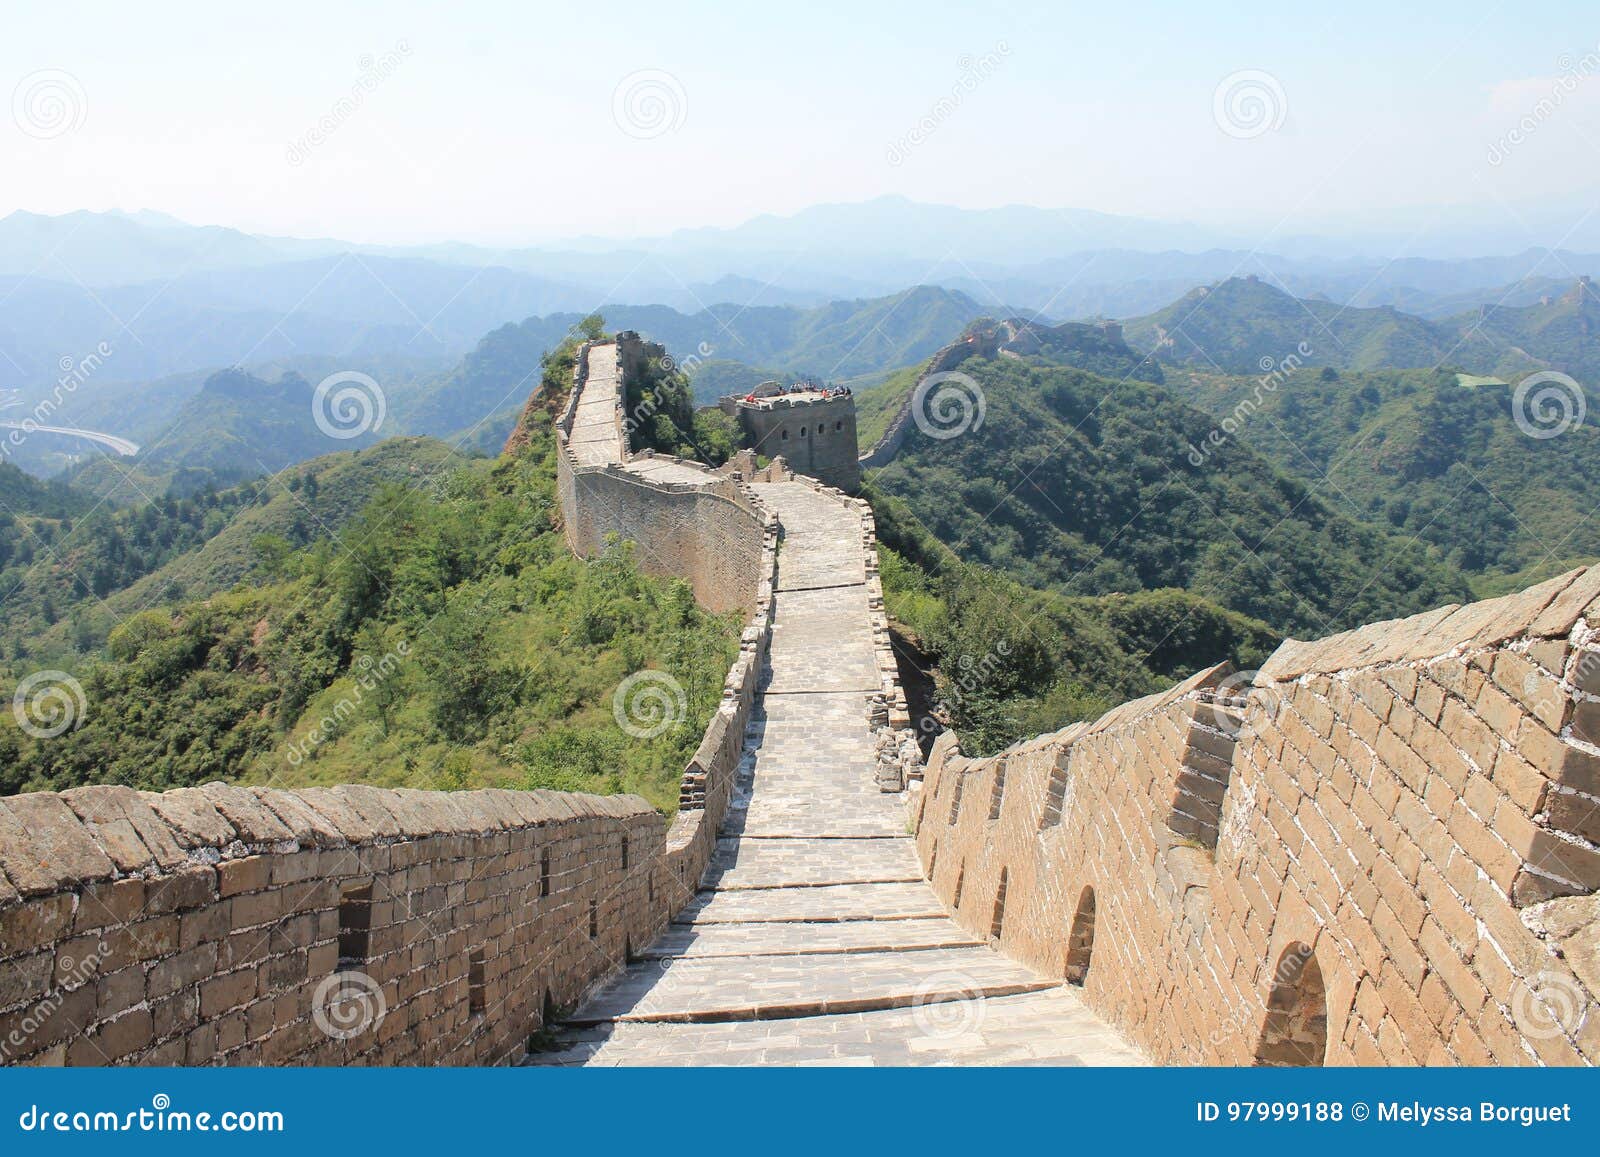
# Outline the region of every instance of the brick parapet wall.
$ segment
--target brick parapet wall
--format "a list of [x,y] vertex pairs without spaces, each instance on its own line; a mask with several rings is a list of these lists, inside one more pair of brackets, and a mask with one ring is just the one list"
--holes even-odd
[[[770,645],[773,591],[777,564],[778,523],[775,515],[764,508],[744,476],[734,470],[715,472],[687,460],[665,455],[630,455],[624,447],[623,389],[618,391],[616,415],[620,461],[599,466],[580,465],[568,442],[581,393],[588,380],[589,354],[595,343],[584,343],[577,353],[572,394],[558,423],[558,491],[567,542],[582,557],[594,557],[614,538],[633,543],[638,564],[649,573],[688,579],[699,603],[715,611],[746,611],[739,653],[726,678],[721,702],[680,782],[680,814],[667,838],[674,874],[692,888],[709,861],[717,832],[731,796],[756,687]],[[618,335],[619,365],[625,381],[661,349],[630,333]],[[649,478],[626,467],[633,460],[658,460],[701,471],[704,480],[692,483]]]
[[951,734],[937,740],[914,815],[922,860],[938,892],[967,929],[997,936],[999,948],[1046,974],[1073,976],[1086,890],[1093,889],[1092,945],[1084,990],[1090,1003],[1164,1061],[1233,1064],[1282,1059],[1284,1012],[1270,1001],[1313,973],[1325,991],[1327,1063],[1589,1064],[1600,1058],[1600,849],[1600,698],[1600,645],[1584,614],[1600,614],[1600,568],[1564,576],[1514,596],[1375,625],[1313,643],[1287,642],[1245,688],[1217,667],[1169,691],[984,759],[965,759]]
[[[659,931],[687,894],[671,876],[660,817],[640,798],[497,790],[439,793],[354,786],[290,791],[211,784],[161,794],[97,786],[0,800],[0,1060],[36,1064],[434,1064],[499,1063],[522,1056],[548,1005],[567,1005]],[[341,961],[342,899],[357,887],[371,890],[361,958]]]
[[[703,471],[704,481],[691,483],[648,478],[627,468],[636,457],[623,450],[619,462],[582,466],[567,441],[582,389],[587,380],[589,352],[595,343],[586,343],[578,349],[574,390],[558,423],[558,494],[568,546],[581,557],[595,557],[614,538],[635,543],[636,561],[649,573],[686,579],[701,604],[716,612],[738,610],[754,616],[760,611],[759,590],[770,569],[764,570],[763,540],[771,519],[744,479],[730,474],[719,474],[690,461],[666,455],[637,456]],[[658,347],[641,341],[635,334],[619,334],[619,361],[625,375],[636,371]],[[619,390],[616,414],[619,447],[623,444],[623,390]]]

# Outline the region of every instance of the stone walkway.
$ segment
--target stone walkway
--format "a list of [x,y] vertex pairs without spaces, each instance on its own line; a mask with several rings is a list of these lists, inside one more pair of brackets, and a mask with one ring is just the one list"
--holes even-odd
[[716,855],[696,896],[637,962],[601,986],[557,1029],[555,1050],[530,1057],[530,1063],[563,1065],[870,1064],[1140,1064],[1140,1055],[1083,1006],[1075,990],[1013,963],[953,923],[921,876],[901,796],[879,792],[866,706],[878,685],[857,516],[800,483],[757,484],[756,489],[783,524],[769,673],[747,734],[747,753]]
[[568,443],[581,466],[621,465],[624,469],[654,481],[706,485],[715,478],[702,467],[649,456],[630,458],[624,453],[623,439],[617,418],[619,392],[622,388],[617,345],[609,343],[591,346],[588,355],[588,374],[574,414]]

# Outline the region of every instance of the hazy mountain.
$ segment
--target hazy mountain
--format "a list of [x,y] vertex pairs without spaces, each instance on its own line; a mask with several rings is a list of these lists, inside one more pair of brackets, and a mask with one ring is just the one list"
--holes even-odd
[[[835,379],[886,370],[925,358],[952,339],[985,310],[961,293],[923,286],[880,299],[837,301],[810,309],[782,306],[744,308],[724,303],[689,315],[664,306],[604,306],[601,311],[610,330],[634,330],[663,345],[694,376],[706,364],[715,382],[747,382],[751,373],[762,377],[787,374]],[[574,313],[530,318],[489,333],[458,366],[445,374],[405,387],[395,399],[396,414],[409,432],[444,435],[521,404],[537,375],[540,356],[561,341],[584,316]],[[729,362],[737,362],[744,370],[731,371]],[[701,402],[711,400],[698,390]]]
[[342,448],[354,449],[374,442],[389,430],[365,431],[346,439],[328,432],[356,428],[359,423],[332,412],[325,403],[319,416],[311,382],[290,372],[271,382],[237,369],[219,371],[207,378],[198,394],[182,403],[174,419],[131,459],[100,459],[86,464],[69,475],[73,486],[120,501],[139,503],[168,493],[189,494],[207,487],[220,487],[281,470],[295,463]]
[[1456,325],[1473,326],[1489,341],[1524,351],[1556,369],[1581,378],[1592,384],[1600,380],[1600,299],[1593,282],[1586,278],[1574,285],[1569,283],[1559,295],[1543,293],[1539,300],[1526,304],[1509,303],[1485,307],[1454,319]]
[[135,213],[78,211],[51,217],[19,210],[0,219],[0,274],[107,285],[170,277],[195,269],[219,269],[261,265],[337,251],[341,246],[338,242],[262,237],[223,227],[190,225],[163,214],[146,211]]
[[1289,360],[1310,365],[1361,369],[1453,365],[1485,373],[1524,372],[1541,364],[1536,353],[1524,352],[1463,319],[1436,323],[1389,307],[1365,308],[1341,306],[1329,301],[1297,298],[1261,279],[1247,276],[1196,289],[1164,309],[1124,323],[1129,344],[1168,363],[1187,364],[1231,374],[1261,374]]

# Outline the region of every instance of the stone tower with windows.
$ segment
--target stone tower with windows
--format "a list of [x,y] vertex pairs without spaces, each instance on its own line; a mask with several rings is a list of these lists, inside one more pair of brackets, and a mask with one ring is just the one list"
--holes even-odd
[[770,459],[782,456],[793,470],[853,494],[861,484],[854,400],[847,390],[807,384],[787,387],[769,381],[748,394],[722,397],[719,408],[738,421],[752,450]]

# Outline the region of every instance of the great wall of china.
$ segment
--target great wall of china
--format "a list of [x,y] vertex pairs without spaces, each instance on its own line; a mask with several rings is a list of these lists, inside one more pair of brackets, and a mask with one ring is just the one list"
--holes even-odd
[[[1592,1064],[1600,1055],[1600,713],[1599,568],[1572,573],[1516,595],[1282,648],[1250,682],[1213,668],[1168,691],[981,760],[963,757],[956,735],[940,736],[921,775],[888,639],[870,511],[862,501],[746,456],[724,472],[627,451],[624,382],[655,349],[625,334],[580,350],[577,385],[559,422],[559,492],[570,545],[588,556],[614,536],[635,540],[641,566],[688,579],[704,605],[750,616],[718,710],[683,778],[681,809],[667,828],[641,799],[539,792],[423,792],[352,786],[291,791],[211,785],[156,794],[99,786],[0,800],[0,1060],[40,1064],[926,1062]],[[908,433],[904,414],[862,466],[886,462]],[[328,994],[331,979],[355,972],[371,989]]]

